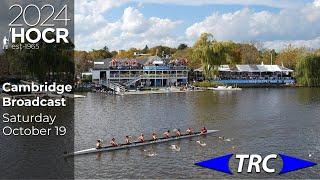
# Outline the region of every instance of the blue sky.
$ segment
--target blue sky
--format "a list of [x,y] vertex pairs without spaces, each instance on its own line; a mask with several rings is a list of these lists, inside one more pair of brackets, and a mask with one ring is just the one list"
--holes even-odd
[[252,5],[248,6],[240,5],[223,5],[219,4],[211,5],[213,4],[205,5],[194,6],[188,5],[166,4],[144,4],[140,5],[136,2],[132,2],[117,8],[115,8],[104,14],[106,18],[115,21],[119,19],[122,15],[124,10],[129,6],[131,6],[139,9],[139,11],[147,17],[155,17],[166,18],[178,21],[178,20],[182,20],[183,24],[177,28],[177,33],[184,33],[183,31],[189,26],[193,25],[192,24],[200,21],[214,12],[227,13],[232,12],[243,9],[244,7],[248,7],[255,11],[260,11],[264,10],[272,12],[279,12],[280,8],[273,7]]
[[316,48],[320,41],[320,18],[320,0],[207,0],[163,0],[159,1],[155,0],[79,0],[76,3],[75,15],[76,13],[76,48],[86,50],[102,47],[106,45],[112,49],[127,49],[131,47],[143,47],[146,43],[150,46],[159,45],[177,46],[180,43],[186,43],[191,46],[198,36],[204,32],[212,33],[217,40],[230,40],[238,42],[255,41],[261,41],[266,48],[271,48],[280,49],[289,44]]

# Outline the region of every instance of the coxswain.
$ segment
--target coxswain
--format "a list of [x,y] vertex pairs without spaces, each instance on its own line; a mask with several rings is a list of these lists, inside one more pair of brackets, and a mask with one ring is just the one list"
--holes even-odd
[[145,135],[141,134],[138,139],[140,142],[144,142],[144,136]]
[[157,136],[155,132],[154,133],[153,131],[152,136],[153,141],[156,141],[157,140]]
[[102,143],[100,139],[98,139],[96,145],[96,149],[101,149],[102,147]]
[[167,131],[163,133],[164,137],[166,138],[170,138],[170,130],[167,130]]
[[193,133],[191,128],[189,127],[186,131],[187,134],[191,135]]
[[111,138],[113,139],[110,141],[111,146],[115,146],[113,147],[117,146],[118,146],[118,145],[115,140],[115,138]]
[[126,136],[125,139],[125,144],[131,144],[130,139],[129,141],[129,136]]
[[176,136],[178,137],[181,136],[181,132],[179,128],[176,132]]
[[200,131],[202,135],[203,134],[207,133],[207,130],[205,126],[204,125],[203,128],[202,127]]

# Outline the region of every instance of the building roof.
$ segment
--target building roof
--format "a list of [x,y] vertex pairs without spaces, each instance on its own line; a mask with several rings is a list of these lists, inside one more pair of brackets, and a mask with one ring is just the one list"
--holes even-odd
[[148,56],[150,57],[138,58],[131,58],[133,59],[128,58],[124,58],[114,59],[110,58],[102,59],[98,59],[94,61],[94,69],[108,69],[110,65],[111,61],[115,61],[120,64],[117,65],[122,65],[129,61],[134,61],[141,65],[163,65],[168,64],[168,61],[158,56]]
[[161,61],[163,65],[165,63],[163,59],[161,57],[157,56],[150,56],[146,58],[147,60],[144,64],[144,65],[159,64]]
[[[219,71],[228,72],[292,72],[294,71],[290,69],[283,66],[275,65],[263,65],[265,64],[257,65],[252,65],[247,64],[243,65],[236,65],[235,68],[234,68],[229,65],[220,65],[219,67]],[[198,68],[193,71],[203,72],[203,68]]]
[[94,69],[105,69],[109,68],[109,64],[112,60],[111,58],[107,58],[105,59],[98,59],[94,61]]

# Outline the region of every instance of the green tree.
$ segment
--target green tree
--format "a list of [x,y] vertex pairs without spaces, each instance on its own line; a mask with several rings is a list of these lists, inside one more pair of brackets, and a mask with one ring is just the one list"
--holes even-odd
[[141,53],[146,54],[148,53],[149,49],[150,48],[146,45],[144,49],[142,49]]
[[189,47],[185,44],[183,43],[179,45],[177,49],[179,50],[183,50]]
[[214,40],[212,34],[204,33],[203,33],[193,46],[193,59],[197,59],[201,61],[202,67],[204,71],[204,75],[208,78],[215,78],[218,74],[218,66],[226,62],[226,49],[223,43],[218,42]]
[[303,86],[314,87],[319,87],[320,85],[320,55],[318,55],[315,53],[307,53],[309,54],[304,54],[299,56],[298,59],[297,66],[296,64],[295,76],[298,84]]

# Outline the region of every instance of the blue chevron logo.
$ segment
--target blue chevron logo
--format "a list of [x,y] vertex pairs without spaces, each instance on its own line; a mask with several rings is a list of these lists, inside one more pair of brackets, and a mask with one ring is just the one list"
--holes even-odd
[[[295,157],[282,154],[276,155],[278,154],[272,154],[265,157],[264,158],[259,155],[255,154],[250,155],[248,154],[235,155],[235,159],[239,159],[238,169],[237,172],[239,173],[243,172],[244,162],[248,162],[247,172],[252,174],[252,169],[256,168],[255,169],[255,173],[260,173],[262,169],[265,172],[270,173],[274,173],[277,171],[268,166],[268,161],[272,159],[277,160],[279,156],[280,156],[283,163],[283,167],[279,173],[279,175],[298,170],[310,167],[317,165],[317,163]],[[234,154],[229,154],[199,162],[195,163],[195,165],[210,169],[228,174],[232,175],[233,174],[229,166],[229,162],[231,158],[232,158]]]

